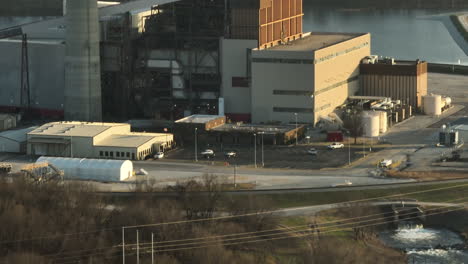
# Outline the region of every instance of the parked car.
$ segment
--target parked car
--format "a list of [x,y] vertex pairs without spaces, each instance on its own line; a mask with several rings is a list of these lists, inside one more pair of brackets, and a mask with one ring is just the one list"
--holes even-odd
[[164,156],[164,152],[157,152],[154,156],[155,159],[162,159]]
[[213,150],[211,149],[207,149],[203,151],[200,154],[204,157],[209,159],[210,158],[216,157],[215,156],[215,154]]
[[343,143],[335,142],[327,146],[329,150],[330,149],[339,149],[344,148],[344,144]]
[[313,155],[317,155],[318,153],[317,149],[313,148],[310,148],[307,152],[308,154]]
[[232,158],[237,156],[237,152],[232,150],[230,151],[226,151],[224,154],[226,158]]

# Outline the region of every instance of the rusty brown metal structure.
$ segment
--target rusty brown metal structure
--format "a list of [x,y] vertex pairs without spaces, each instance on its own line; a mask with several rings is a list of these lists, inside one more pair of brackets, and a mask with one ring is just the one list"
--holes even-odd
[[260,0],[259,19],[259,35],[258,37],[260,49],[270,47],[302,37],[303,29],[303,11],[302,0]]
[[380,96],[389,97],[395,100],[400,100],[405,104],[409,104],[415,109],[420,109],[422,106],[422,97],[427,94],[427,62],[423,61],[397,61],[389,59],[384,59],[372,64],[367,64],[361,63],[360,68],[361,95],[372,96]]

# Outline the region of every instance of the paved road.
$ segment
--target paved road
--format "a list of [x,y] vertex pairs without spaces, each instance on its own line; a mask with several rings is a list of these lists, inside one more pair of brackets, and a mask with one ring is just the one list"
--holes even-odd
[[[312,216],[322,211],[338,208],[349,207],[349,204],[345,203],[339,203],[335,204],[331,204],[310,206],[289,208],[277,210],[275,214],[286,217],[291,216]],[[453,203],[447,203],[425,202],[421,202],[414,201],[410,202],[405,202],[405,206],[420,206],[443,207],[467,207],[468,203],[461,204]],[[397,205],[402,205],[401,201],[388,201],[384,202],[376,202],[361,204],[358,206],[368,206]]]
[[[343,184],[347,181],[351,181],[355,185],[384,184],[400,182],[407,182],[412,180],[389,179],[369,177],[369,172],[368,168],[358,169],[308,170],[289,170],[267,169],[257,169],[241,167],[236,169],[236,183],[254,183],[257,189],[265,189],[292,188],[329,187],[335,184]],[[234,182],[234,167],[231,166],[227,167],[178,163],[158,162],[137,162],[133,165],[137,168],[144,168],[148,173],[148,179],[157,179],[158,184],[164,185],[173,184],[179,180],[190,178],[200,179],[204,174],[214,174],[220,177],[222,181],[230,182]]]

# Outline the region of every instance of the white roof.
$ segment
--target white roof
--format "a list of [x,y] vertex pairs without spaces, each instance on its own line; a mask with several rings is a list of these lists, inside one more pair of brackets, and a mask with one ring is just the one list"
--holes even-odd
[[129,124],[119,123],[109,123],[87,122],[79,122],[72,121],[68,122],[54,122],[45,124],[27,134],[32,135],[55,136],[70,136],[93,137],[99,134],[112,127],[119,126],[130,126]]
[[70,178],[103,181],[113,181],[118,182],[130,178],[133,173],[133,163],[128,160],[118,160],[73,158],[49,157],[41,156],[35,163],[40,163],[47,162],[64,171],[64,178]]
[[191,115],[193,116],[189,116],[176,121],[176,123],[194,123],[203,124],[213,120],[215,120],[224,116],[212,115]]
[[468,125],[462,124],[461,125],[457,125],[453,127],[452,128],[452,129],[457,130],[459,130],[468,131]]
[[95,144],[95,146],[120,147],[138,147],[150,141],[154,140],[160,142],[166,142],[165,137],[168,140],[172,140],[172,134],[147,133],[129,133],[127,134],[115,134],[107,137],[103,140]]
[[[65,17],[61,17],[57,18],[49,19],[46,20],[19,25],[22,29],[23,33],[27,34],[29,39],[38,38],[46,38],[65,39],[65,31],[66,22]],[[136,0],[128,2],[115,5],[109,5],[99,8],[99,17],[100,19],[137,10],[145,11],[150,10],[152,6],[165,4],[180,1],[178,0]]]
[[32,127],[26,128],[21,129],[11,130],[4,131],[0,133],[0,138],[5,138],[13,141],[20,142],[25,142],[27,139],[27,134],[38,127],[36,126]]

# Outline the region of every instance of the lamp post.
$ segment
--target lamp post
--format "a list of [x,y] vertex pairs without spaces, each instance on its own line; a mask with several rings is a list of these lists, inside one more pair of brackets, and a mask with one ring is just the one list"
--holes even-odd
[[236,162],[234,165],[234,188],[235,190],[237,186],[236,179]]
[[195,152],[195,159],[196,163],[198,161],[197,152],[197,129],[196,127],[194,132],[195,134],[195,150],[194,148]]
[[298,145],[298,140],[297,125],[297,113],[294,113],[295,117],[295,132],[296,146]]
[[262,143],[261,149],[262,165],[263,168],[264,166],[264,136],[265,132],[259,132],[260,135],[261,133],[261,145]]
[[351,159],[350,156],[351,152],[350,149],[351,141],[350,132],[348,129],[346,132],[348,140],[348,165],[352,164],[351,163]]
[[256,139],[256,135],[258,134],[254,133],[253,136],[254,134],[254,162],[255,168],[257,168],[257,164],[256,149],[256,141],[257,143]]

